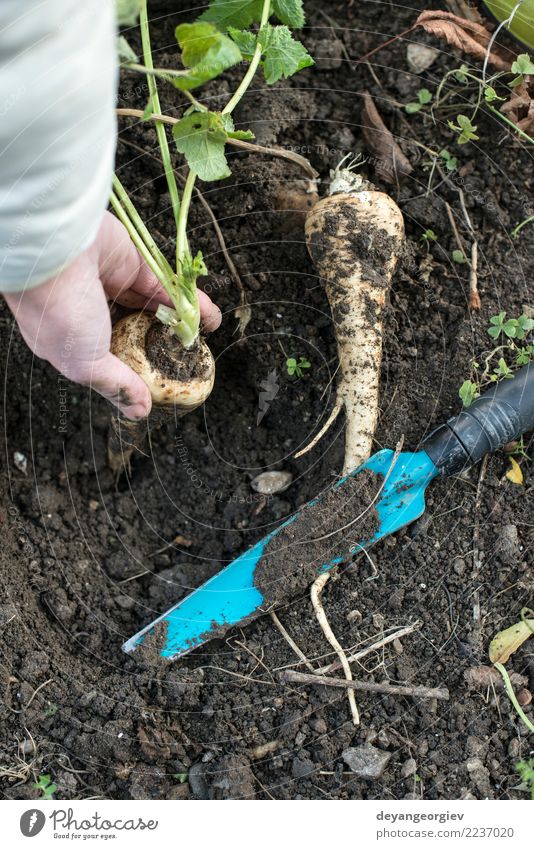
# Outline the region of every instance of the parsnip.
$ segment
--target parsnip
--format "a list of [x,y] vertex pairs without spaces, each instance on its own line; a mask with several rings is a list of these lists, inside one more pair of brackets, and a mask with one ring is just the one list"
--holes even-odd
[[334,173],[329,196],[319,201],[308,213],[306,221],[306,239],[309,252],[324,283],[333,318],[337,342],[341,377],[338,385],[336,406],[326,425],[331,424],[340,409],[345,408],[346,422],[344,473],[349,473],[369,457],[378,415],[379,378],[382,353],[382,315],[391,280],[404,239],[404,224],[402,214],[394,201],[386,194],[377,190],[349,168]]
[[[132,422],[114,416],[108,443],[108,460],[113,471],[118,471],[128,464],[135,450],[141,453],[150,422],[155,428],[168,419],[182,417],[204,403],[213,388],[215,373],[215,366],[212,354],[205,342],[199,338],[194,349],[185,350],[170,329],[161,323],[152,313],[132,313],[118,321],[112,331],[111,352],[133,369],[149,387],[153,404],[150,421]],[[165,368],[151,361],[149,354],[148,335],[155,332],[164,336],[162,347],[165,351]]]

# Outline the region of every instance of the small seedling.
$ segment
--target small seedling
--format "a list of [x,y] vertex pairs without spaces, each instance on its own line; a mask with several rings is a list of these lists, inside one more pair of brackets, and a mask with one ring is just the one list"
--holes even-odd
[[188,774],[186,773],[175,773],[177,774],[173,774],[173,778],[177,780],[179,782],[178,783],[182,784],[186,782],[188,778]]
[[428,105],[432,100],[432,94],[427,88],[421,88],[417,93],[417,101],[407,103],[405,106],[405,110],[408,114],[412,114],[417,112],[421,110],[424,106]]
[[467,259],[463,251],[459,249],[455,249],[452,253],[452,258],[455,263],[460,264],[467,264]]
[[512,88],[517,86],[524,82],[524,76],[529,75],[534,75],[534,64],[528,54],[520,54],[512,64],[511,69],[512,73],[517,75],[509,84]]
[[520,761],[515,766],[517,772],[526,790],[530,792],[530,798],[534,801],[534,758],[527,761]]
[[455,170],[457,166],[457,158],[451,155],[447,149],[442,149],[439,154],[440,158],[443,160],[447,171],[451,172]]
[[41,798],[45,800],[51,800],[54,798],[53,795],[57,790],[57,786],[55,783],[51,783],[51,776],[47,774],[48,775],[40,775],[38,781],[33,784],[33,788],[39,790],[41,794]]
[[491,338],[496,339],[503,333],[508,339],[514,339],[523,340],[529,332],[534,329],[534,320],[523,314],[516,319],[512,318],[506,319],[506,311],[501,311],[498,315],[490,318],[490,326],[487,331]]
[[311,364],[305,357],[301,356],[298,361],[294,358],[288,358],[286,361],[286,366],[288,375],[291,376],[295,375],[300,379],[303,375],[303,370],[311,368]]
[[461,145],[473,140],[479,140],[479,136],[476,134],[477,126],[473,125],[470,119],[466,116],[460,113],[457,117],[457,125],[452,121],[448,121],[448,126],[458,134],[457,142]]
[[466,380],[460,388],[459,392],[459,396],[463,404],[464,408],[468,407],[472,404],[475,399],[479,397],[480,393],[477,386],[474,382],[470,380]]
[[420,237],[420,241],[426,246],[428,251],[430,248],[430,244],[437,241],[438,237],[436,233],[431,229],[426,229]]
[[534,215],[531,215],[522,221],[511,231],[511,235],[513,238],[517,238],[522,229],[527,225],[534,222]]
[[534,634],[534,612],[526,607],[521,610],[521,620],[510,627],[498,633],[491,642],[489,648],[489,658],[503,679],[506,692],[518,716],[529,730],[534,734],[534,726],[523,710],[518,701],[507,671],[504,666],[514,652],[518,650],[524,642]]

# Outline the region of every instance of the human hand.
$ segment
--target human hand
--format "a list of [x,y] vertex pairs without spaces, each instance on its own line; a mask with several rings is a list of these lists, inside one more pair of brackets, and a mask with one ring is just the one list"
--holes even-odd
[[[47,282],[25,292],[4,294],[6,300],[15,317],[22,335],[31,350],[39,357],[46,360],[68,379],[90,387],[115,404],[123,415],[133,420],[147,416],[151,408],[151,397],[147,386],[135,372],[110,352],[111,324],[108,300],[130,308],[156,310],[159,304],[173,305],[157,279],[140,256],[123,225],[111,213],[106,212],[94,243],[69,266]],[[221,321],[220,310],[205,293],[198,291],[203,328],[209,332],[217,329]]]

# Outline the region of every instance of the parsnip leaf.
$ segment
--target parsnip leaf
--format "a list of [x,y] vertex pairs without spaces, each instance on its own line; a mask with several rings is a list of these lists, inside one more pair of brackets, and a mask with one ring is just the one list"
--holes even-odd
[[223,179],[231,174],[225,155],[225,146],[228,136],[222,116],[218,113],[212,112],[194,112],[183,117],[178,123],[173,126],[173,134],[178,151],[184,155],[190,168],[201,180],[212,181]]
[[314,61],[302,43],[295,39],[286,25],[273,26],[268,24],[259,31],[257,36],[249,32],[243,32],[230,27],[230,35],[240,50],[244,58],[250,59],[259,40],[262,46],[262,62],[266,82],[270,85],[274,84],[281,78],[287,78],[303,68],[313,65]]
[[187,23],[179,25],[175,32],[178,43],[182,51],[182,64],[189,70],[187,74],[173,78],[172,82],[178,89],[188,91],[199,86],[216,77],[230,67],[241,61],[242,56],[236,43],[210,23],[199,21],[191,24]]
[[273,0],[272,4],[273,12],[280,21],[290,27],[299,28],[303,27],[305,22],[305,16],[303,4],[303,0]]
[[202,13],[200,20],[209,22],[214,24],[221,30],[227,30],[230,26],[240,29],[244,29],[251,25],[254,21],[260,20],[263,3],[262,0],[211,0],[209,8]]

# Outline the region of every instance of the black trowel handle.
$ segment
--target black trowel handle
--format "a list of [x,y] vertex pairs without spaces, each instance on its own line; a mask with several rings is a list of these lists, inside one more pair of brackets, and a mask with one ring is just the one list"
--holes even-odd
[[534,361],[525,366],[512,378],[504,379],[489,390],[458,415],[450,419],[430,434],[421,446],[444,476],[455,474],[479,461],[483,456],[534,428]]

